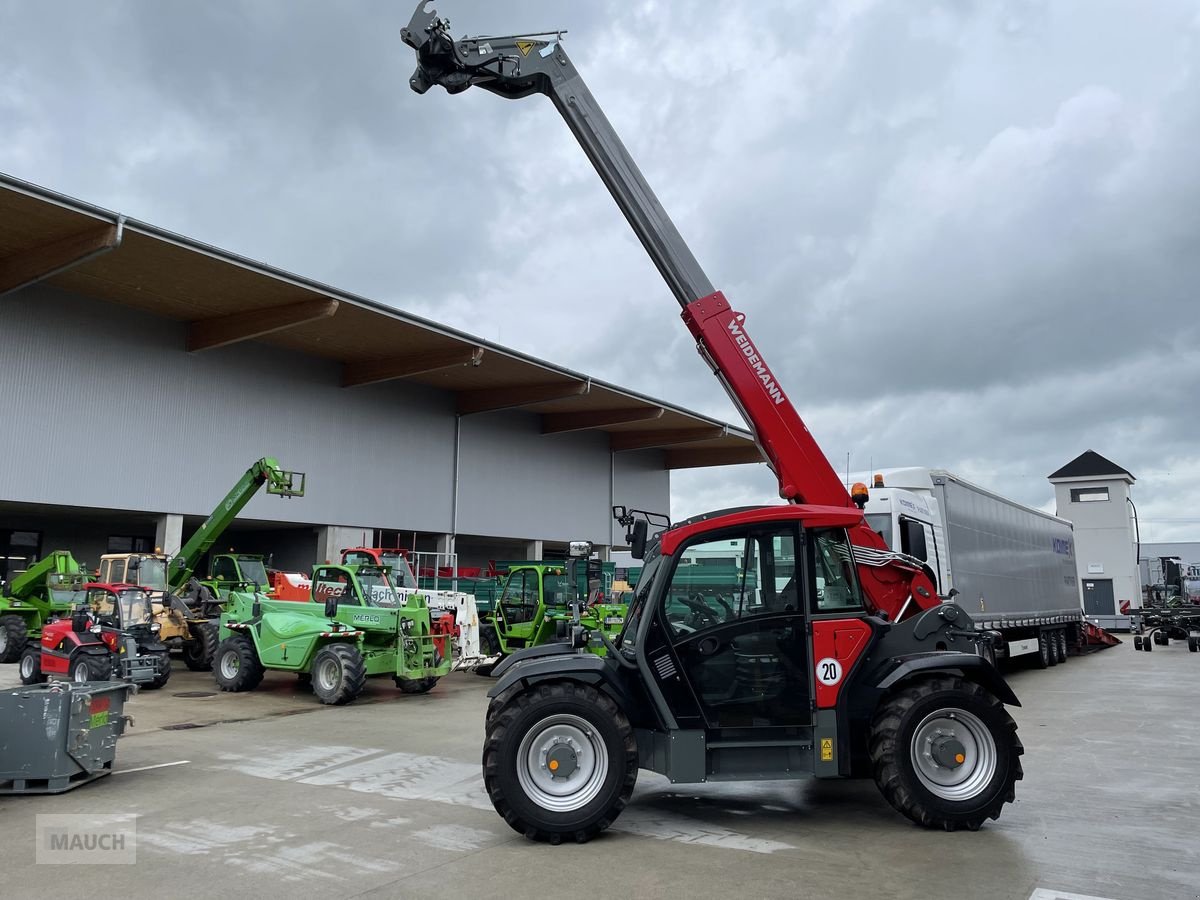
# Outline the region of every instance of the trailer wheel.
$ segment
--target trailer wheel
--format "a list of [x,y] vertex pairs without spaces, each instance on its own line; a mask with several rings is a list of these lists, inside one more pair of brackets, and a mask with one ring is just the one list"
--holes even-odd
[[1035,658],[1035,664],[1037,668],[1044,669],[1052,665],[1049,644],[1045,631],[1038,634],[1038,654]]
[[409,694],[423,694],[428,692],[439,682],[439,677],[433,676],[423,678],[415,679],[402,678],[398,676],[395,679],[396,686],[404,693]]
[[147,655],[155,657],[158,661],[158,671],[154,679],[145,685],[146,689],[152,690],[161,688],[167,684],[171,675],[171,661],[169,651],[165,650],[153,651]]
[[1142,635],[1134,635],[1134,647],[1136,651],[1143,651],[1143,640],[1144,640]]
[[1061,664],[1066,662],[1068,653],[1066,632],[1064,628],[1055,632],[1055,650],[1057,658],[1057,662]]
[[208,671],[212,668],[214,656],[218,642],[218,625],[213,622],[205,622],[191,626],[191,640],[184,642],[183,647],[183,659],[189,670],[194,671]]
[[627,805],[636,782],[638,765],[637,745],[627,716],[609,696],[592,687],[572,682],[551,682],[507,692],[487,722],[483,762],[484,783],[492,803],[511,828],[530,839],[558,844],[565,838],[582,844],[607,828]]
[[109,680],[112,669],[111,661],[107,655],[103,656],[94,655],[89,653],[78,654],[70,660],[68,669],[71,681],[78,683]]
[[365,684],[366,674],[364,661],[356,647],[343,643],[326,644],[317,652],[311,668],[313,692],[321,703],[329,705],[341,705],[351,702],[360,694]]
[[941,675],[908,682],[881,705],[872,722],[869,750],[876,783],[891,806],[919,825],[953,831],[962,828],[977,830],[988,818],[997,819],[1004,805],[1015,799],[1015,783],[1024,776],[1020,761],[1024,749],[1016,733],[1017,726],[1000,701],[980,686],[953,675]]
[[243,634],[234,634],[220,643],[213,659],[213,673],[220,690],[228,692],[240,692],[254,690],[261,682],[264,675],[264,669],[258,657],[255,646],[251,638]]
[[25,685],[31,685],[47,681],[47,676],[42,673],[40,663],[40,651],[37,647],[27,646],[23,652],[19,661],[18,669],[21,683]]
[[28,630],[26,621],[22,616],[9,614],[0,618],[0,663],[10,663],[15,662],[19,659],[27,644],[28,638]]
[[1152,635],[1144,635],[1143,638],[1142,649],[1147,652],[1153,652],[1153,643],[1154,643],[1151,639]]
[[1194,635],[1188,635],[1187,644],[1189,652],[1200,652],[1200,636]]

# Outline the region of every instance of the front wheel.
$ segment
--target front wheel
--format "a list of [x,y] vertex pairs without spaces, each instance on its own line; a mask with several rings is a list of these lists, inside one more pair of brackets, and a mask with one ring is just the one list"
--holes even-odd
[[220,643],[213,658],[213,674],[218,685],[222,691],[239,692],[252,690],[260,684],[264,676],[264,669],[259,658],[254,644],[249,636],[242,634],[234,634]]
[[437,683],[440,677],[434,676],[416,679],[402,678],[398,676],[394,679],[401,692],[408,694],[423,694],[429,692]]
[[1015,783],[1023,777],[1020,759],[1024,749],[1016,733],[1016,724],[999,700],[977,685],[955,676],[943,675],[907,683],[881,705],[872,723],[870,750],[874,779],[890,805],[919,825],[953,831],[962,828],[977,830],[988,818],[997,819],[1005,803],[1015,800]]
[[636,782],[638,763],[636,742],[628,718],[609,696],[589,686],[568,682],[553,682],[508,692],[497,700],[497,708],[488,716],[483,757],[484,783],[494,807],[512,828],[530,839],[558,844],[565,838],[582,844],[609,826],[627,804]]
[[315,655],[311,669],[313,692],[321,703],[329,705],[341,705],[351,702],[360,694],[365,684],[366,675],[365,664],[361,654],[356,647],[345,643],[334,643],[322,647]]
[[100,656],[88,654],[80,654],[71,659],[68,669],[71,681],[78,683],[109,680],[112,668],[111,661],[107,656]]
[[9,663],[16,662],[26,648],[28,637],[28,629],[26,621],[20,615],[6,615],[0,618],[0,663]]
[[41,672],[39,648],[27,646],[23,652],[19,661],[18,667],[21,684],[30,685],[45,682],[48,677]]
[[151,681],[144,686],[148,689],[158,689],[164,687],[169,681],[171,674],[171,661],[169,652],[167,650],[151,651],[147,655],[157,660],[157,673],[152,681]]

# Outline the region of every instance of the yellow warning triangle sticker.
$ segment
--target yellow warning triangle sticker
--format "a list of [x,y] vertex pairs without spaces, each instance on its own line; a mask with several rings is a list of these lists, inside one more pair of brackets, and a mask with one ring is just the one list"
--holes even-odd
[[517,49],[521,52],[523,56],[528,57],[529,53],[537,44],[537,42],[525,40],[517,40],[516,45]]

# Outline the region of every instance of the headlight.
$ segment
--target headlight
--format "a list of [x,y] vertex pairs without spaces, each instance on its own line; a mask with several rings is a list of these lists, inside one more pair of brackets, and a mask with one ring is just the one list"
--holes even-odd
[[90,631],[93,633],[98,635],[102,633],[102,627],[99,623],[91,626]]
[[152,623],[150,626],[150,631],[157,634],[161,629],[161,623]]

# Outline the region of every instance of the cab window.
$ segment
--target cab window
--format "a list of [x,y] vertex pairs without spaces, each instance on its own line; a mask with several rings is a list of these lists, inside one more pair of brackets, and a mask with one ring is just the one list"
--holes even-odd
[[238,581],[238,575],[233,559],[229,557],[220,557],[215,560],[213,565],[212,576],[215,580],[232,581]]
[[538,573],[533,570],[521,570],[510,574],[500,601],[505,619],[511,624],[530,621],[535,617],[538,604]]
[[864,605],[851,549],[846,532],[840,529],[828,529],[812,531],[813,542],[815,583],[814,600],[816,614],[862,609]]

